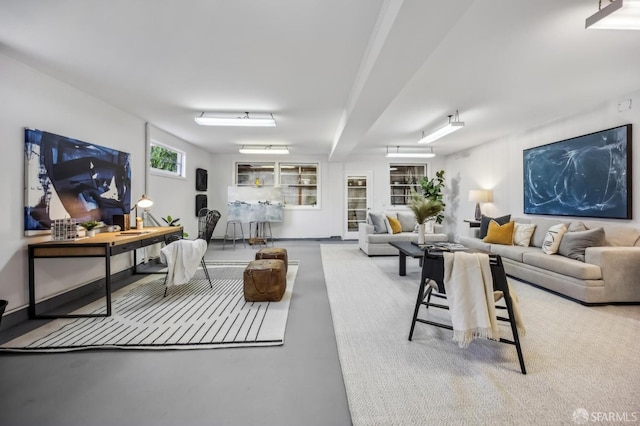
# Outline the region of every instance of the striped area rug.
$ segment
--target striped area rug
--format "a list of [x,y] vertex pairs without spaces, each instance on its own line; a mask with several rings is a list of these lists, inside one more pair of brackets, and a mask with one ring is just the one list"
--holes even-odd
[[[280,302],[245,302],[243,292],[243,272],[248,262],[226,262],[208,262],[207,267],[213,283],[213,290],[201,269],[188,284],[171,287],[164,298],[164,275],[150,275],[112,294],[112,316],[97,318],[58,319],[0,346],[0,350],[30,352],[60,352],[86,349],[109,348],[136,349],[195,349],[283,345],[287,317],[298,266],[298,262],[290,260],[287,277],[287,290]],[[105,313],[104,300],[99,300],[80,309],[76,313]]]

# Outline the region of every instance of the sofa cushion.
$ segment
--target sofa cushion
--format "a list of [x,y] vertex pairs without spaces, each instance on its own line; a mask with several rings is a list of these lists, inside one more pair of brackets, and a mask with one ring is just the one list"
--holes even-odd
[[415,216],[412,212],[397,212],[397,217],[402,227],[402,232],[413,232],[416,225],[416,221]]
[[461,243],[466,247],[487,251],[491,251],[491,244],[485,243],[480,239],[475,237],[461,235],[458,237],[460,245]]
[[525,223],[521,223],[515,222],[513,238],[513,244],[524,247],[528,247],[530,244],[531,238],[535,230],[536,226],[535,224]]
[[499,225],[503,225],[509,222],[511,214],[500,217],[494,218],[483,215],[481,217],[481,221],[479,234],[479,238],[482,239],[486,237],[488,230],[489,224],[491,220],[495,220]]
[[379,234],[385,233],[389,233],[388,229],[386,224],[388,221],[386,217],[383,213],[379,213],[369,212],[368,217],[370,218],[370,222],[374,227],[374,233]]
[[513,245],[513,232],[515,223],[511,221],[503,225],[499,225],[495,220],[491,220],[488,229],[486,237],[483,240],[483,242],[495,244]]
[[545,269],[560,274],[565,275],[584,280],[597,280],[602,279],[602,275],[601,268],[596,265],[581,262],[558,255],[546,255],[540,250],[523,253],[523,263]]
[[581,231],[569,232],[565,233],[561,240],[558,252],[561,255],[583,262],[585,261],[585,251],[587,247],[602,246],[604,242],[604,228],[597,228],[597,229]]
[[542,250],[545,254],[549,255],[557,253],[559,247],[563,236],[566,232],[567,228],[564,223],[560,223],[550,227],[547,232],[544,240],[542,246]]
[[401,232],[402,232],[402,227],[398,219],[387,215],[387,219],[390,225],[393,234],[397,234]]
[[535,229],[531,240],[530,245],[537,247],[541,247],[544,240],[547,232],[551,226],[556,225],[560,223],[564,223],[567,228],[571,221],[561,221],[557,219],[532,218],[530,222],[536,225],[536,229]]
[[518,262],[522,262],[524,253],[533,252],[540,252],[540,248],[530,247],[525,247],[514,245],[505,245],[493,244],[490,251],[495,254],[499,255],[504,258],[508,258]]

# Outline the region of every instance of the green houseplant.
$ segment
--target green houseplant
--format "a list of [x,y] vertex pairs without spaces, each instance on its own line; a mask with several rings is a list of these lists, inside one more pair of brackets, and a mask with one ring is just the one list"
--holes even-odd
[[100,225],[101,223],[95,220],[91,220],[84,222],[80,223],[80,227],[81,225],[87,232],[87,236],[93,236],[96,234],[95,233],[94,229]]
[[408,205],[414,214],[419,227],[419,236],[418,243],[423,244],[424,242],[425,226],[425,222],[429,219],[437,216],[443,210],[443,204],[439,201],[425,198],[423,195],[415,191],[411,191]]
[[441,210],[435,217],[436,223],[441,224],[445,217],[441,213],[446,205],[443,201],[443,188],[445,187],[444,170],[436,171],[436,176],[430,179],[426,177],[422,178],[420,182],[424,198],[428,200],[439,202],[441,206]]
[[[181,226],[179,222],[181,218],[174,218],[170,215],[167,215],[165,219],[165,217],[160,218],[169,226]],[[185,232],[183,232],[183,237],[188,238],[189,234]]]

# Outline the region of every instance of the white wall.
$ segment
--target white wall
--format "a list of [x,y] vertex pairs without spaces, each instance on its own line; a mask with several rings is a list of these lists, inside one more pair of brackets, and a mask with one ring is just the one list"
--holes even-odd
[[[494,203],[482,204],[483,213],[492,216],[510,213],[514,216],[523,216],[523,150],[529,148],[579,136],[629,123],[633,125],[632,139],[638,141],[637,135],[640,130],[640,90],[575,115],[562,118],[519,134],[493,141],[447,157],[446,164],[448,190],[447,194],[448,202],[452,207],[448,213],[451,221],[449,231],[456,235],[468,235],[470,231],[463,219],[473,219],[475,204],[466,200],[469,189],[493,189]],[[640,227],[640,199],[637,195],[637,188],[640,188],[640,168],[640,150],[635,148],[632,151],[632,169],[633,187],[632,198],[633,220],[597,219],[607,222],[629,226]],[[625,99],[632,99],[632,109],[618,112],[618,103]],[[468,123],[468,130],[472,132],[472,123]]]
[[[41,241],[50,237],[24,237],[23,231],[24,155],[24,128],[29,127],[70,137],[131,153],[132,169],[132,193],[142,193],[144,176],[142,166],[145,153],[145,138],[143,121],[8,57],[0,54],[0,138],[3,150],[0,161],[3,178],[0,182],[0,192],[3,198],[0,225],[0,298],[9,300],[7,313],[28,304],[27,244]],[[94,280],[103,275],[103,262],[96,259],[65,260],[61,259],[49,260],[45,259],[36,261],[37,300],[41,300]],[[119,255],[112,261],[112,271],[116,272],[131,266],[131,255]]]
[[[213,178],[211,167],[213,155],[167,132],[152,125],[148,125],[149,139],[156,142],[179,150],[185,153],[185,178],[175,177],[149,172],[147,188],[145,190],[146,195],[155,202],[149,210],[162,226],[166,224],[162,219],[170,215],[173,219],[178,218],[189,238],[196,238],[198,230],[198,223],[195,205],[195,195],[205,193],[208,197],[208,208],[217,210],[217,205],[213,205],[209,193],[217,183]],[[208,171],[208,191],[195,191],[195,171],[197,167]],[[222,227],[221,223],[218,223],[216,231]]]

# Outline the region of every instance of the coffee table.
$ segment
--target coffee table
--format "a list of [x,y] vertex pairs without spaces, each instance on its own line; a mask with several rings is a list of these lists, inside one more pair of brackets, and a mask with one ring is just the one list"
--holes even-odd
[[398,249],[399,253],[399,276],[406,276],[406,262],[407,256],[420,259],[420,266],[422,266],[422,262],[424,257],[424,250],[411,242],[407,241],[403,241],[399,242],[389,242],[390,245]]

